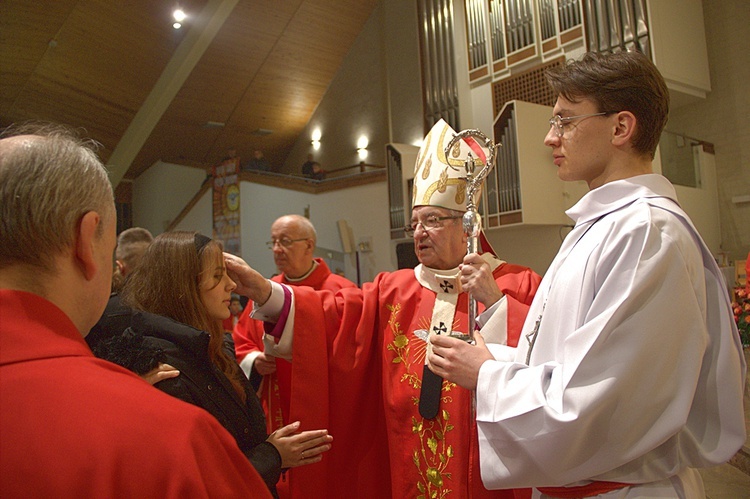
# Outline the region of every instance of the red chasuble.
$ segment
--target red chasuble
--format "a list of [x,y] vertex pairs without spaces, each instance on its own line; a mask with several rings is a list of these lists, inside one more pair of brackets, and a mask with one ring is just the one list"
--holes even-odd
[[0,497],[106,498],[111,497],[171,498],[234,497],[270,498],[271,494],[262,479],[239,449],[234,439],[215,419],[202,409],[174,398],[150,386],[135,374],[119,366],[95,357],[68,316],[51,302],[29,293],[0,288]]
[[[301,420],[304,429],[327,428],[334,438],[332,448],[321,463],[296,468],[290,484],[293,497],[362,498],[386,497],[497,498],[515,496],[513,491],[487,491],[481,483],[476,427],[472,413],[472,393],[446,381],[442,385],[440,408],[435,419],[424,420],[418,410],[428,331],[437,294],[419,283],[412,269],[382,274],[361,289],[345,289],[335,293],[295,287],[294,329],[290,421]],[[509,345],[515,346],[540,277],[528,268],[502,263],[492,274],[507,299]],[[463,292],[458,297],[452,330],[466,333],[468,297]],[[515,491],[519,497],[529,497],[530,490]]]
[[[276,372],[265,376],[258,392],[266,414],[267,430],[269,434],[290,422],[289,415],[289,408],[291,376],[291,365],[289,361],[277,357],[276,362]],[[237,361],[241,362],[251,351],[264,351],[263,336],[263,322],[251,319],[249,315],[253,307],[250,302],[242,312],[239,320],[234,329],[233,336]],[[324,260],[316,258],[317,266],[305,279],[298,281],[289,281],[283,274],[272,277],[273,281],[293,286],[308,286],[316,290],[322,290],[337,291],[343,288],[357,288],[354,283],[343,277],[332,273]]]

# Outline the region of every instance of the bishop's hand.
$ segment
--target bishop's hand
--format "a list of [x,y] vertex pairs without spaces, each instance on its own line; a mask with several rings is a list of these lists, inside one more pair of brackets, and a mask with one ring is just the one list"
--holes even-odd
[[260,306],[264,304],[270,296],[271,292],[271,283],[259,273],[247,264],[242,258],[225,252],[224,257],[227,273],[232,280],[236,283],[237,287],[234,291],[239,294],[247,297]]
[[460,271],[460,279],[462,292],[471,293],[475,300],[482,303],[487,309],[502,298],[503,294],[498,287],[496,282],[492,274],[492,270],[489,264],[477,253],[472,253],[465,256],[463,262],[459,267]]

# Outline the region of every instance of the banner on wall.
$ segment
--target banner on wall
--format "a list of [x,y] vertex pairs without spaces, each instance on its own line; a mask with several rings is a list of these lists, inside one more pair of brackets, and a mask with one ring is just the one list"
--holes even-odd
[[240,161],[238,157],[224,159],[218,166],[212,167],[213,190],[213,238],[223,241],[224,251],[240,256],[241,251],[240,222],[240,196],[239,181]]

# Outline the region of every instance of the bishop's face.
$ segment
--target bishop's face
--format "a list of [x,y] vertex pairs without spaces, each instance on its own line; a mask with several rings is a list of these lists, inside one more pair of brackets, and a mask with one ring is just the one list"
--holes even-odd
[[416,227],[413,237],[415,253],[421,263],[427,267],[440,270],[445,270],[455,268],[462,262],[466,252],[466,236],[463,231],[461,220],[461,213],[443,208],[430,206],[417,206],[412,210],[411,225]]

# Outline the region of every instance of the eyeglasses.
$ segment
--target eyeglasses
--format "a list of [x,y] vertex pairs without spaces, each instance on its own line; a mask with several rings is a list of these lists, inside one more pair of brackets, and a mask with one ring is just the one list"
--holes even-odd
[[291,239],[287,238],[282,238],[280,239],[273,239],[266,242],[266,246],[270,249],[274,248],[277,243],[284,248],[289,248],[293,243],[307,240],[308,238]]
[[407,236],[412,237],[420,224],[426,232],[432,229],[443,227],[443,221],[447,220],[462,219],[462,215],[457,216],[446,216],[442,217],[436,216],[428,216],[425,220],[413,222],[409,225],[405,226],[404,230]]
[[549,122],[550,127],[554,127],[556,136],[559,137],[563,137],[565,131],[565,127],[573,120],[586,118],[600,116],[604,116],[616,113],[613,111],[609,111],[605,112],[601,112],[592,114],[579,115],[570,117],[561,117],[559,114],[550,119]]

